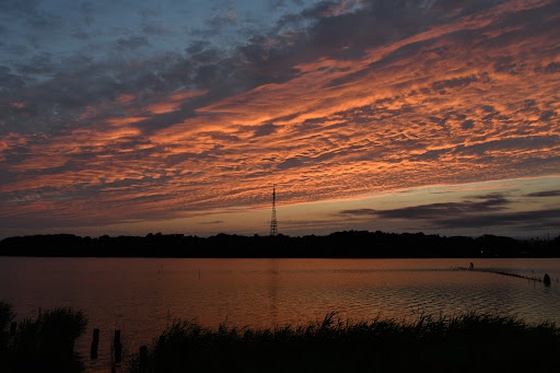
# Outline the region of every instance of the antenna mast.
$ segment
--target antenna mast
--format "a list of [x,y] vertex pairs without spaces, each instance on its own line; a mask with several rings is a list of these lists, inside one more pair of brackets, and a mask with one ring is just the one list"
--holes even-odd
[[276,198],[275,185],[273,186],[272,199],[272,214],[270,226],[270,236],[275,236],[278,234],[277,227],[276,206]]

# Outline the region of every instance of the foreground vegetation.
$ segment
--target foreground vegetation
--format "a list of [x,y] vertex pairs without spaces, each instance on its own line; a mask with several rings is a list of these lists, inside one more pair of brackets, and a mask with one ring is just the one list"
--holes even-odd
[[39,311],[35,317],[25,319],[19,322],[16,329],[11,326],[15,315],[10,304],[0,301],[0,371],[5,373],[18,372],[51,372],[70,373],[83,371],[83,364],[80,358],[74,351],[75,340],[84,333],[87,325],[87,319],[81,311],[75,311],[70,308],[56,308],[51,310]]
[[[530,325],[515,317],[486,315],[471,313],[449,318],[424,316],[413,322],[378,319],[354,322],[341,320],[333,312],[320,321],[301,326],[281,326],[265,329],[221,325],[218,329],[209,329],[189,321],[175,321],[148,346],[129,357],[129,362],[118,367],[119,372],[141,373],[208,372],[391,372],[428,371],[435,372],[556,371],[560,363],[560,329],[553,324],[547,323]],[[81,372],[84,368],[83,359],[74,353],[74,342],[85,330],[87,321],[83,313],[69,308],[58,308],[37,313],[36,317],[26,319],[19,323],[17,330],[10,330],[11,322],[15,316],[10,305],[0,301],[0,372]]]
[[560,363],[560,330],[552,324],[529,325],[520,320],[510,317],[470,314],[449,318],[420,317],[415,323],[380,320],[365,322],[349,322],[338,319],[335,314],[329,314],[322,322],[296,327],[287,326],[261,330],[222,325],[216,330],[210,330],[194,323],[182,321],[174,323],[144,351],[132,357],[130,373],[207,371],[242,372],[359,372],[414,371],[448,372],[543,371],[556,371]]

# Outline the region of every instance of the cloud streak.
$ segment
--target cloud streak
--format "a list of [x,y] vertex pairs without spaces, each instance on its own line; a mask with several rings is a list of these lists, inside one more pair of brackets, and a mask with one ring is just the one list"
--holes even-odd
[[[342,210],[337,213],[341,217],[361,220],[365,219],[370,221],[383,220],[393,221],[398,220],[413,222],[423,222],[425,229],[436,230],[486,229],[484,230],[508,227],[524,230],[541,230],[548,227],[560,227],[560,204],[553,207],[519,211],[514,205],[516,201],[500,194],[490,194],[471,197],[459,202],[446,202],[425,204],[385,210],[365,208]],[[541,192],[530,193],[525,197],[557,197],[557,191],[545,191]]]

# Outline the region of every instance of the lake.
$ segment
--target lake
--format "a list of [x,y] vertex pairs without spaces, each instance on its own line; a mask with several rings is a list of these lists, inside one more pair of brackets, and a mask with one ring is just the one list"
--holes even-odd
[[[147,344],[175,319],[193,320],[205,326],[216,328],[222,323],[240,326],[264,327],[289,324],[298,325],[321,319],[329,312],[337,312],[342,319],[361,320],[379,317],[412,321],[424,314],[450,316],[472,311],[505,315],[514,315],[532,323],[552,321],[560,325],[560,259],[215,259],[43,258],[1,257],[0,262],[0,298],[13,304],[19,319],[36,314],[38,309],[67,306],[84,311],[89,319],[88,332],[78,342],[77,349],[84,357],[88,357],[93,327],[101,330],[98,361],[86,361],[88,371],[108,372],[111,340],[115,329],[121,329],[124,346],[134,353],[141,344]],[[541,278],[548,272],[553,282],[550,288],[534,281],[492,273],[473,271],[457,271],[456,267],[467,267],[472,260],[477,268]]]

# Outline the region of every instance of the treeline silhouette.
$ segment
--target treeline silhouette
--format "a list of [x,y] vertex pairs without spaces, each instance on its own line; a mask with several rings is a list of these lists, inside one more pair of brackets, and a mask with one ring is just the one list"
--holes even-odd
[[76,236],[72,234],[37,235],[10,237],[0,241],[0,256],[86,257],[167,257],[190,258],[451,258],[455,257],[470,258],[499,257],[560,257],[560,236],[550,240],[531,239],[521,240],[503,236],[485,235],[479,237],[427,235],[422,233],[393,233],[361,231],[344,231],[322,236],[313,235],[299,236],[278,235],[274,236],[251,236],[220,234],[208,237],[201,237],[192,235],[151,233],[145,236],[122,236],[112,237],[105,235],[97,238]]

